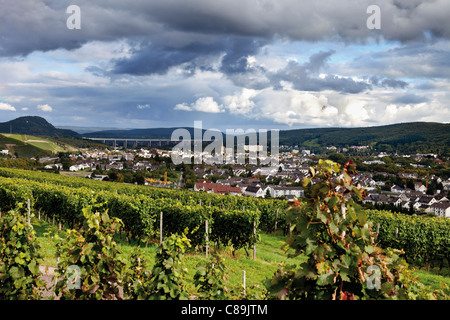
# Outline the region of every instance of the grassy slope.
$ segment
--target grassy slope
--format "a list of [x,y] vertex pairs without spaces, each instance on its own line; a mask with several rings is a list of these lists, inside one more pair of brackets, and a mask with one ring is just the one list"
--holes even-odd
[[58,144],[50,138],[37,136],[28,135],[10,134],[0,134],[0,146],[8,144],[16,144],[13,151],[17,151],[19,154],[19,156],[37,156],[53,154],[59,152],[68,152],[78,150],[69,145],[63,144]]
[[42,157],[51,155],[51,152],[41,149],[29,144],[24,143],[23,141],[14,139],[7,136],[9,135],[0,134],[0,149],[8,149],[13,156],[16,152],[20,157],[34,157],[38,156]]
[[[263,283],[266,278],[271,278],[280,263],[284,261],[289,264],[298,264],[304,261],[304,257],[291,258],[287,258],[285,253],[280,249],[284,243],[282,235],[276,235],[262,234],[261,241],[257,246],[257,259],[255,260],[247,256],[244,249],[238,250],[234,258],[229,248],[222,249],[220,253],[225,260],[225,264],[229,270],[228,271],[230,286],[234,288],[239,286],[242,282],[242,270],[246,270],[246,278],[247,288],[257,284],[262,287]],[[64,237],[64,232],[56,230],[57,228],[43,221],[34,218],[32,222],[35,229],[38,235],[38,239],[41,246],[42,264],[47,266],[56,267],[56,242],[52,237],[56,232],[60,237]],[[205,254],[200,252],[190,252],[185,255],[185,265],[188,270],[188,279],[192,279],[197,269],[197,264],[203,261],[206,261]],[[150,264],[150,270],[153,265],[158,246],[156,242],[146,247],[142,246],[143,256]],[[122,253],[121,257],[126,260],[127,258],[135,248],[137,244],[129,244],[124,241],[117,240],[119,249]]]
[[[253,260],[247,256],[243,249],[237,251],[236,257],[233,257],[230,250],[226,248],[219,252],[225,260],[225,264],[228,268],[229,284],[229,288],[238,288],[242,283],[242,270],[246,270],[246,278],[247,288],[251,288],[255,285],[259,286],[261,289],[256,289],[255,292],[260,292],[264,286],[264,282],[267,278],[271,278],[277,269],[279,264],[283,262],[287,264],[299,264],[306,260],[304,256],[300,256],[295,258],[287,258],[286,254],[281,248],[284,244],[284,237],[281,235],[267,234],[261,234],[261,242],[257,244],[257,259]],[[54,239],[44,233],[51,231],[53,235],[57,231],[62,238],[64,236],[64,232],[58,230],[50,224],[40,220],[34,219],[33,224],[36,231],[37,231],[43,257],[42,264],[49,266],[56,266],[56,243]],[[436,289],[440,288],[440,283],[442,282],[450,286],[450,271],[448,268],[440,271],[436,268],[429,271],[421,270],[416,270],[416,274],[418,275],[421,282]],[[197,264],[205,260],[205,254],[200,252],[186,254],[184,261],[185,265],[188,270],[188,274],[187,278],[192,281],[194,275],[197,269]],[[154,260],[157,250],[157,244],[149,244],[147,248],[142,246],[143,256],[149,263],[149,269],[153,266]],[[122,257],[126,260],[135,247],[135,244],[129,244],[118,240],[118,245],[119,249],[122,253]]]

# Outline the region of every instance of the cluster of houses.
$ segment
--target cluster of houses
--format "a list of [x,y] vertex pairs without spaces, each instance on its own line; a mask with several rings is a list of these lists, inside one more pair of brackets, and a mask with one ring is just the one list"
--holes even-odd
[[[280,152],[279,167],[269,167],[253,165],[242,165],[234,164],[220,167],[202,164],[192,166],[198,181],[194,187],[194,191],[202,191],[210,193],[240,196],[283,198],[290,200],[304,196],[304,190],[301,186],[301,182],[308,174],[312,159],[310,150],[292,150],[288,152]],[[363,202],[377,205],[392,204],[399,208],[421,212],[432,213],[436,215],[450,218],[450,203],[448,194],[450,190],[450,179],[444,181],[438,177],[426,177],[430,179],[438,179],[444,188],[434,195],[426,195],[427,186],[420,182],[423,177],[419,177],[417,173],[399,173],[398,178],[416,181],[412,190],[401,186],[388,184],[387,173],[361,172],[353,176],[355,185],[360,185],[368,191],[368,195]],[[162,157],[170,157],[170,151],[155,149],[148,150],[143,149],[130,152],[117,152],[113,154],[102,151],[93,151],[72,157],[77,162],[69,168],[70,171],[91,170],[98,168],[105,170],[117,169],[146,170],[153,170],[161,168],[152,164],[147,159],[157,156]],[[62,164],[58,162],[58,158],[41,158],[40,162],[54,162],[44,168],[49,169],[54,168],[62,169]],[[382,164],[382,159],[367,160],[363,163],[370,165]],[[386,176],[386,179],[374,179],[374,174]],[[386,154],[380,154],[377,158],[382,158]],[[430,155],[418,155],[416,157],[425,157]]]
[[[436,194],[432,195],[426,194],[427,190],[427,186],[421,182],[417,173],[399,173],[397,178],[404,179],[418,180],[413,183],[414,189],[399,186],[394,184],[390,187],[390,191],[380,191],[380,189],[386,185],[386,181],[377,181],[373,179],[374,174],[370,172],[362,172],[354,176],[354,185],[358,184],[366,189],[368,194],[362,203],[377,205],[392,205],[402,209],[409,210],[416,212],[432,213],[437,216],[450,218],[450,197],[448,194],[450,191],[450,179],[443,180],[438,177],[433,175],[425,179],[434,180],[443,185],[443,190],[438,190]],[[379,172],[376,174],[388,176],[388,174]]]
[[[433,213],[438,216],[450,218],[450,196],[447,195],[450,190],[450,179],[443,181],[439,178],[434,176],[430,179],[435,179],[443,184],[443,190],[439,190],[436,194],[432,195],[426,194],[427,186],[420,182],[413,182],[414,189],[406,188],[397,185],[393,185],[390,189],[390,192],[379,192],[373,188],[367,188],[368,192],[368,196],[364,199],[364,203],[368,203],[376,205],[393,205],[399,208],[416,212]],[[397,176],[401,178],[414,179],[418,179],[418,175],[415,173],[401,173]]]
[[369,191],[368,195],[362,202],[380,205],[381,204],[392,204],[400,208],[417,212],[422,211],[426,213],[433,213],[437,216],[450,218],[450,205],[449,196],[442,194],[428,195],[421,191],[417,191],[406,188],[400,193],[396,192],[389,195],[380,193],[373,191]]
[[[231,169],[217,168],[212,168],[206,169],[201,166],[194,166],[194,171],[199,179],[198,183],[195,185],[194,190],[199,191],[205,191],[211,193],[238,195],[243,195],[261,198],[265,197],[290,199],[303,197],[304,193],[304,189],[299,185],[303,179],[308,173],[309,167],[303,165],[299,165],[291,160],[285,162],[281,162],[279,167],[267,167],[249,166],[245,168],[241,166],[232,166]],[[222,177],[214,183],[205,181],[214,176]],[[276,186],[273,182],[277,182]]]
[[[74,172],[86,170],[94,170],[97,168],[104,170],[108,170],[115,169],[120,170],[124,169],[124,163],[128,162],[132,165],[131,169],[136,170],[144,170],[150,168],[151,166],[149,161],[138,162],[134,163],[134,160],[136,156],[134,153],[128,152],[109,154],[102,151],[94,150],[96,151],[87,152],[76,155],[71,155],[71,157],[76,163],[72,165],[68,168],[69,171]],[[62,170],[63,166],[62,164],[56,161],[61,160],[57,157],[47,157],[39,159],[39,162],[44,163],[54,162],[54,163],[45,165],[44,168],[48,170],[51,169],[55,169]]]
[[[235,195],[243,195],[260,198],[265,198],[269,196],[273,198],[284,198],[292,201],[295,198],[299,198],[304,196],[304,188],[297,186],[286,186],[266,185],[261,183],[259,179],[247,178],[237,179],[233,178],[226,182],[215,183],[201,180],[195,184],[194,189],[196,191],[204,191],[209,193]],[[237,183],[233,186],[229,185],[232,181]]]

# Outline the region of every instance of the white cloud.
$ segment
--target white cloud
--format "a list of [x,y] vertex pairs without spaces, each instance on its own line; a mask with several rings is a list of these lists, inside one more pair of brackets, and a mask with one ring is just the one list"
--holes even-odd
[[193,105],[194,110],[203,112],[214,113],[218,113],[223,112],[222,107],[223,106],[219,106],[217,102],[211,97],[204,97],[197,99],[195,103]]
[[16,111],[15,107],[7,103],[0,103],[0,110],[5,111]]
[[260,107],[260,111],[254,111],[253,114],[259,114],[264,118],[271,119],[275,122],[289,125],[290,126],[297,124],[305,124],[321,126],[329,126],[335,124],[339,112],[338,108],[330,104],[325,95],[293,90],[286,91],[272,90],[264,90],[258,97],[258,104]]
[[223,99],[226,106],[230,113],[235,114],[246,114],[250,113],[255,106],[255,102],[251,99],[258,95],[258,90],[243,88],[239,94],[226,96]]
[[430,102],[431,103],[410,104],[402,105],[390,104],[386,106],[383,112],[386,120],[392,123],[399,122],[427,121],[444,122],[448,122],[450,118],[450,109],[438,103]]
[[349,99],[347,103],[343,107],[342,118],[341,123],[345,125],[355,126],[364,125],[366,121],[370,119],[368,108],[368,102],[364,101],[365,100],[358,99],[358,96],[353,98]]
[[[122,34],[117,41],[117,29],[104,28],[105,38],[86,42],[78,48],[63,46],[55,50],[36,51],[20,59],[0,58],[0,90],[8,103],[0,103],[0,110],[53,112],[55,122],[70,121],[73,114],[86,116],[84,121],[96,123],[101,118],[105,123],[123,121],[123,126],[128,127],[132,123],[141,127],[153,125],[172,126],[172,121],[186,126],[186,112],[165,112],[166,108],[189,112],[204,112],[210,115],[220,115],[220,125],[229,126],[238,118],[253,126],[269,123],[303,127],[322,126],[363,126],[412,121],[427,121],[450,122],[450,110],[447,103],[450,98],[449,64],[446,58],[450,51],[449,33],[445,32],[446,39],[431,41],[391,42],[387,40],[341,43],[319,36],[336,32],[349,38],[378,33],[366,30],[365,9],[362,4],[362,29],[347,29],[347,24],[355,24],[351,19],[340,19],[359,10],[351,5],[322,6],[313,10],[318,15],[308,15],[310,5],[298,4],[303,10],[294,10],[290,1],[273,2],[259,1],[270,7],[271,15],[255,14],[250,1],[244,0],[244,10],[219,3],[214,15],[223,33],[225,23],[232,23],[248,36],[249,43],[238,47],[230,46],[241,42],[217,42],[213,29],[204,34],[189,20],[184,20],[186,13],[177,6],[174,15],[188,24],[173,24],[169,30],[162,24],[156,33],[145,40],[155,40],[155,48],[169,51],[162,62],[176,58],[180,60],[166,74],[134,75],[114,74],[111,68],[115,62],[123,58],[132,61],[139,58],[139,41],[130,41],[127,34]],[[396,0],[395,7],[390,0],[383,10],[384,20],[380,33],[397,32],[391,26],[400,26],[398,39],[408,38],[408,30],[421,35],[421,24],[438,24],[430,10],[438,11],[443,31],[449,30],[444,10],[438,10],[437,4],[419,4],[420,0]],[[221,68],[223,60],[234,57],[243,66],[235,65],[240,72],[226,74]],[[317,56],[332,50],[336,52],[311,74],[302,74],[306,67],[318,66]],[[372,81],[372,77],[381,83],[384,79],[401,80],[410,84],[407,88],[383,86]],[[394,99],[408,94],[426,97],[426,104],[421,104]],[[267,40],[258,45],[251,45],[251,36],[254,32]],[[143,21],[132,20],[133,27],[152,20],[149,16]],[[214,47],[214,43],[224,47],[213,53],[205,49]],[[137,101],[131,105],[132,111],[122,107],[127,101]],[[248,12],[248,19],[235,19],[235,13],[246,16]],[[263,37],[271,30],[280,36]],[[366,90],[360,92],[358,84],[368,85]],[[385,10],[400,10],[392,16]],[[413,26],[408,21],[411,16],[417,23]],[[334,25],[334,21],[344,21],[344,25]],[[299,19],[297,15],[306,13],[305,19]],[[54,111],[46,102],[58,106]],[[121,32],[129,32],[129,28],[121,28]],[[449,0],[435,0],[442,4]],[[185,32],[181,26],[189,27]],[[185,63],[184,54],[189,55]],[[390,16],[399,18],[391,21]],[[203,0],[196,0],[198,6]],[[318,23],[310,24],[311,19]]]
[[177,104],[174,109],[176,110],[189,111],[196,111],[210,113],[219,113],[224,112],[223,107],[223,106],[218,104],[212,97],[203,97],[198,99],[194,102],[189,105],[185,104],[187,103]]
[[45,105],[38,105],[37,108],[42,111],[45,112],[52,112],[53,110],[51,106],[47,104],[43,104]]
[[174,108],[175,110],[188,111],[193,111],[193,109],[185,103],[181,103],[183,104],[177,104]]

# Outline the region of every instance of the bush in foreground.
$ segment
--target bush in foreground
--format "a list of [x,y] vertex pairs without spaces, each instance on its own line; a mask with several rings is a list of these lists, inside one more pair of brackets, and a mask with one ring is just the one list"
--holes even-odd
[[402,251],[394,249],[383,250],[375,244],[375,234],[367,214],[356,202],[354,198],[364,199],[364,190],[354,185],[351,174],[356,172],[354,165],[350,162],[343,167],[342,172],[339,165],[329,160],[320,160],[318,166],[310,169],[310,178],[304,179],[303,183],[308,201],[303,204],[297,203],[288,210],[288,222],[292,225],[291,230],[293,234],[287,241],[286,250],[291,250],[292,255],[306,254],[308,260],[299,266],[281,266],[267,285],[271,297],[277,299],[321,299],[344,300],[367,299],[449,299],[442,290],[431,290],[420,283],[413,276],[406,263],[401,257]]
[[40,290],[44,285],[42,280],[40,280],[41,273],[39,269],[38,259],[40,259],[39,250],[39,246],[36,240],[36,234],[28,220],[27,212],[20,203],[17,209],[8,211],[5,216],[0,217],[0,300],[31,300],[40,299]]

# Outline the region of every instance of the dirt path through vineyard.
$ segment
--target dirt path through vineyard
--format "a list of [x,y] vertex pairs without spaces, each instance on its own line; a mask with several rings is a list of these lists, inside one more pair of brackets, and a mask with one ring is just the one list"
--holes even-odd
[[55,269],[54,267],[40,266],[39,268],[42,274],[42,279],[46,288],[42,291],[41,297],[44,298],[54,296],[54,293],[52,289],[46,289],[53,286],[54,282],[54,273]]

